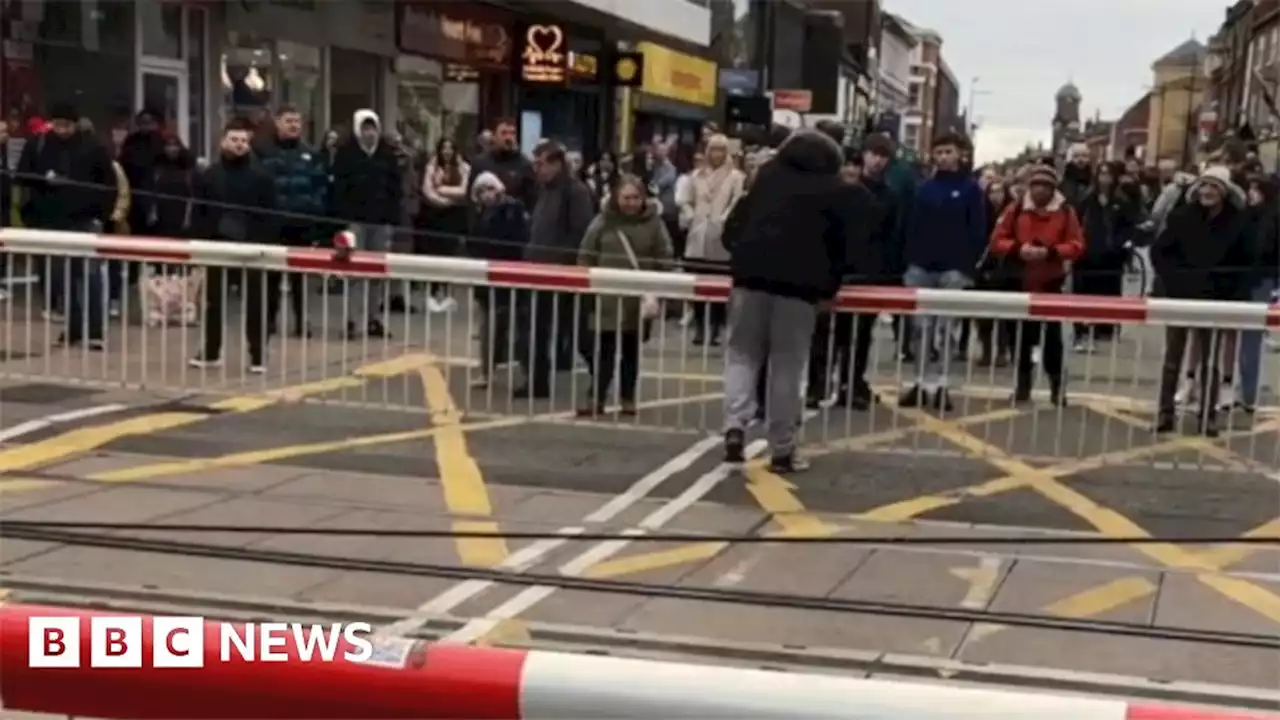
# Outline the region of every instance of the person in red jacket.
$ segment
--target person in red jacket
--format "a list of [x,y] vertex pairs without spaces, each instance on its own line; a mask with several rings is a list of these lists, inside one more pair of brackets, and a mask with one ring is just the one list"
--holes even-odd
[[[999,270],[1012,280],[1016,277],[1025,291],[1040,293],[1058,293],[1062,291],[1069,263],[1083,256],[1085,241],[1077,215],[1058,188],[1059,179],[1053,167],[1037,165],[1031,169],[1026,195],[1006,209],[997,223],[991,238],[991,253],[1003,267]],[[1066,404],[1063,346],[1061,324],[1056,322],[1025,322],[1021,330],[1018,345],[1014,403],[1030,401],[1033,365],[1032,350],[1043,341],[1042,354],[1045,373],[1049,378],[1052,402],[1059,407]]]

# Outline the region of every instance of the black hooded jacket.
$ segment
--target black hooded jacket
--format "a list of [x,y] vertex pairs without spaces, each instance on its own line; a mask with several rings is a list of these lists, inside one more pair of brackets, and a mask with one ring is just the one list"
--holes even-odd
[[161,237],[190,237],[195,214],[193,202],[198,177],[193,156],[183,147],[175,160],[162,153],[155,161],[148,181],[153,194],[142,197],[135,196],[134,204],[142,206],[146,218],[145,233]]
[[879,257],[869,238],[873,223],[868,221],[871,210],[871,195],[864,189],[841,182],[839,175],[842,159],[839,146],[822,132],[797,130],[760,169],[749,193],[734,207],[726,224],[734,286],[815,303],[830,299],[837,293],[845,275],[874,276],[879,270]]
[[1082,168],[1073,163],[1068,163],[1064,169],[1059,188],[1067,202],[1071,206],[1079,213],[1092,185],[1094,172],[1092,168],[1087,166]]

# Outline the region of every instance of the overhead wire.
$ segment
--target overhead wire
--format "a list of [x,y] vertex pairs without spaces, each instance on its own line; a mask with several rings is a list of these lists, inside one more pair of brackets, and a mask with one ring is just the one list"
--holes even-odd
[[717,603],[744,606],[812,610],[839,613],[990,624],[1085,633],[1092,633],[1251,648],[1277,649],[1280,642],[1274,635],[1160,626],[1127,622],[1079,619],[1032,614],[920,605],[896,602],[817,597],[785,593],[750,591],[723,588],[671,586],[640,582],[595,579],[578,576],[356,558],[287,551],[254,549],[141,538],[110,534],[43,530],[32,527],[17,528],[6,526],[4,536],[17,539],[136,552],[220,559],[276,565],[466,581],[471,580],[523,586],[540,586],[597,593]]

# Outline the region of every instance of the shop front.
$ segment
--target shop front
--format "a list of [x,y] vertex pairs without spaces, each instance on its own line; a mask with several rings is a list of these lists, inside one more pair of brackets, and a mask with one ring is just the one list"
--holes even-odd
[[605,147],[601,135],[608,114],[607,103],[611,63],[608,47],[599,31],[552,21],[523,23],[518,36],[518,101],[521,142],[527,151],[541,139],[554,139],[592,162]]
[[264,123],[273,109],[288,105],[300,110],[304,119],[304,135],[312,142],[320,143],[327,129],[345,131],[356,108],[372,108],[386,115],[387,79],[390,74],[395,25],[393,10],[384,4],[341,1],[277,0],[270,2],[224,3],[223,45],[216,77],[220,86],[220,101],[215,123],[219,126],[236,116]]
[[665,142],[676,141],[677,145],[687,149],[697,144],[701,125],[712,118],[717,103],[718,69],[715,62],[667,48],[651,42],[640,42],[635,47],[643,56],[643,74],[639,92],[635,94],[632,145],[645,144],[659,139]]
[[516,55],[516,16],[504,9],[479,3],[461,3],[444,0],[399,0],[395,3],[397,56],[394,65],[396,127],[409,142],[420,148],[432,150],[440,139],[449,138],[463,151],[472,151],[479,130],[510,114],[509,88]]
[[135,10],[137,61],[134,109],[143,109],[158,115],[163,127],[179,135],[196,156],[205,156],[208,150],[208,84],[209,10],[196,3],[142,3],[134,3]]

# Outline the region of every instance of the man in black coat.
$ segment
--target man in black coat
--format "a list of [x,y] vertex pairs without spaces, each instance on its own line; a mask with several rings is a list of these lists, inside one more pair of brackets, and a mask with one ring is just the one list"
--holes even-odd
[[875,270],[850,264],[850,258],[874,258],[853,189],[838,178],[843,159],[839,146],[823,133],[801,129],[793,133],[770,161],[761,166],[751,191],[733,210],[726,227],[735,228],[731,242],[733,289],[730,300],[725,379],[725,457],[727,462],[743,462],[745,430],[756,412],[755,386],[763,364],[768,363],[768,435],[773,455],[771,469],[779,474],[803,470],[807,465],[796,456],[795,437],[801,413],[800,392],[819,306],[829,309],[847,271]]
[[[375,252],[390,251],[396,227],[400,224],[403,205],[403,185],[400,160],[395,148],[384,136],[379,116],[373,110],[361,109],[354,112],[351,136],[339,146],[331,170],[332,177],[333,216],[349,226],[349,230],[357,237],[357,249]],[[382,337],[387,334],[383,319],[384,283],[381,279],[362,279],[349,280],[347,333],[349,337],[356,337],[363,328],[370,337]]]
[[[233,120],[223,131],[219,160],[202,173],[194,185],[192,225],[195,236],[239,243],[272,244],[278,242],[276,188],[271,175],[261,167],[251,151],[251,133],[248,123]],[[190,366],[198,368],[218,367],[222,361],[227,276],[228,270],[218,267],[208,267],[205,274],[205,298],[204,344],[200,353],[190,360]],[[249,354],[248,372],[256,374],[264,374],[267,336],[265,299],[266,277],[262,271],[247,269],[242,277],[244,323]]]
[[[1187,201],[1171,213],[1165,227],[1151,248],[1151,259],[1157,278],[1157,291],[1165,297],[1196,300],[1238,301],[1248,299],[1252,277],[1241,270],[1255,268],[1258,258],[1258,247],[1245,208],[1245,192],[1231,180],[1231,170],[1225,166],[1214,166],[1205,170],[1187,191]],[[1175,393],[1181,374],[1188,338],[1194,331],[1200,349],[1198,375],[1201,404],[1198,427],[1202,434],[1212,437],[1218,435],[1217,412],[1221,370],[1219,363],[1221,333],[1212,328],[1171,327],[1166,328],[1166,345],[1161,378],[1157,432],[1172,432],[1176,425]]]
[[[17,182],[24,190],[23,220],[29,227],[100,234],[113,209],[117,192],[116,177],[108,150],[92,134],[80,132],[77,125],[79,114],[72,105],[53,105],[50,114],[51,126],[48,131],[27,141],[17,169]],[[91,350],[104,350],[105,316],[102,287],[105,273],[100,262],[95,260],[65,262],[55,258],[37,258],[38,268],[46,282],[47,301],[51,311],[67,310],[67,326],[58,342],[70,346],[86,341]]]

